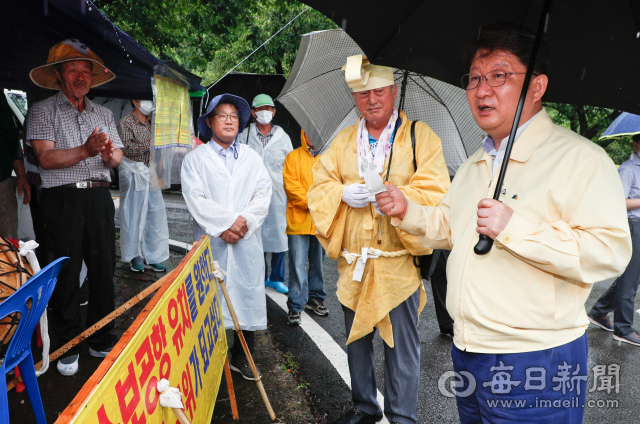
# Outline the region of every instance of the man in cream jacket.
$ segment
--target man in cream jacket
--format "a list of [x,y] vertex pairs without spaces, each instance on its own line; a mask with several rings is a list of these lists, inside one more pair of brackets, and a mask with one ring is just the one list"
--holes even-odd
[[[586,329],[589,323],[584,306],[594,283],[620,275],[631,257],[631,243],[622,186],[613,163],[599,146],[567,129],[553,124],[542,105],[542,97],[547,87],[548,49],[542,44],[527,94],[500,200],[491,199],[519,98],[534,37],[530,32],[512,24],[496,24],[483,28],[479,38],[467,48],[465,64],[470,73],[462,78],[474,119],[487,134],[484,145],[461,166],[448,192],[438,207],[419,207],[392,186],[376,197],[381,212],[394,217],[392,224],[405,231],[419,236],[422,244],[433,249],[452,249],[448,264],[447,308],[454,321],[453,364],[457,380],[457,402],[462,423],[499,422],[545,422],[582,423],[588,372]],[[488,255],[480,256],[473,252],[479,233],[496,240]],[[517,407],[494,406],[500,399],[519,403]]]

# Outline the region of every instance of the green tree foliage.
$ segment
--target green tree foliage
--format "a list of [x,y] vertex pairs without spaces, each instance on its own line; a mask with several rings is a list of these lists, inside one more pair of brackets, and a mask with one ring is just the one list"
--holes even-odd
[[632,151],[631,141],[629,137],[624,138],[617,140],[599,140],[600,137],[608,127],[622,112],[618,110],[570,104],[552,103],[545,103],[546,109],[554,123],[568,128],[586,138],[603,147],[608,154],[616,164],[620,164],[629,158]]
[[[116,25],[143,45],[153,54],[163,60],[172,60],[188,70],[203,77],[203,85],[211,84],[221,77],[294,17],[307,7],[295,1],[271,0],[95,0],[94,2]],[[315,10],[310,9],[235,70],[240,72],[281,73],[287,76],[297,53],[301,35],[312,31],[335,28],[335,24]]]

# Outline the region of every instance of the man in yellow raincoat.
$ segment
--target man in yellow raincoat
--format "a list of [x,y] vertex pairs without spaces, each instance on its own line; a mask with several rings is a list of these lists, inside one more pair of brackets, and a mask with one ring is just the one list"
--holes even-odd
[[[376,383],[374,369],[373,343],[374,328],[378,329],[385,343],[385,414],[390,422],[416,423],[420,356],[420,343],[417,327],[418,316],[427,301],[418,269],[413,264],[413,255],[427,255],[432,251],[421,246],[417,238],[392,227],[389,220],[376,211],[375,198],[365,184],[364,175],[385,178],[389,169],[388,181],[400,188],[407,197],[423,206],[436,206],[449,188],[450,182],[439,137],[424,122],[415,125],[415,152],[411,140],[411,123],[403,112],[393,108],[398,89],[391,68],[372,65],[362,55],[348,57],[345,75],[348,84],[351,88],[356,106],[363,117],[358,123],[341,131],[325,154],[316,163],[313,169],[314,182],[308,193],[308,204],[318,237],[330,257],[338,260],[339,281],[337,295],[343,306],[346,330],[348,334],[347,349],[354,407],[335,423],[343,424],[372,423],[382,419],[382,410],[376,399]],[[415,154],[417,171],[413,164]]]

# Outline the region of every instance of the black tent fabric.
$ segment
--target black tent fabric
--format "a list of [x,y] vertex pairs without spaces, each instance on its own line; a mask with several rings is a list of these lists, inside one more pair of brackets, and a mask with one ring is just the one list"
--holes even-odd
[[[111,22],[97,7],[87,0],[11,0],[2,2],[0,6],[0,25],[3,41],[0,46],[0,87],[30,91],[51,91],[36,86],[29,78],[29,70],[46,63],[49,49],[58,42],[68,38],[80,39],[102,59],[107,67],[115,73],[117,79],[89,91],[91,95],[124,98],[152,99],[151,78],[156,66],[171,69]],[[181,74],[191,91],[204,89],[190,74]]]
[[[276,99],[286,82],[285,76],[278,74],[258,74],[250,73],[234,72],[225,76],[212,86],[209,91],[209,100],[220,94],[229,93],[242,97],[251,105],[252,99],[258,94],[267,94],[272,97],[275,101],[276,109],[276,114],[273,120],[274,124],[281,126],[289,136],[295,149],[301,145],[300,134],[301,127],[285,107],[279,102]],[[200,107],[200,101],[196,100],[193,104],[194,109],[194,119],[198,119]],[[205,109],[203,106],[203,113]]]

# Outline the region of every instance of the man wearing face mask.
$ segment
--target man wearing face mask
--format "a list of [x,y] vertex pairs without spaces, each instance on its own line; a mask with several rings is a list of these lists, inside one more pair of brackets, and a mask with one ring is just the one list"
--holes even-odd
[[165,204],[160,190],[150,190],[151,175],[149,170],[151,130],[151,120],[150,115],[153,110],[153,102],[149,100],[131,100],[133,111],[119,121],[118,132],[124,145],[122,162],[119,168],[120,174],[120,205],[119,210],[120,228],[121,261],[130,262],[130,267],[133,272],[143,272],[145,268],[152,269],[157,272],[165,272],[166,268],[161,263],[169,258],[168,229]]
[[[273,182],[273,192],[269,209],[269,213],[262,227],[262,237],[265,260],[265,285],[276,289],[281,293],[288,293],[288,288],[285,284],[285,255],[288,248],[286,212],[287,200],[283,179],[283,169],[286,155],[293,150],[291,140],[284,130],[271,122],[277,110],[272,99],[268,94],[259,94],[253,100],[252,104],[251,115],[256,119],[256,123],[252,123],[238,138],[240,143],[246,144],[260,154]],[[268,273],[267,253],[271,253],[271,274]]]
[[[593,306],[588,316],[590,322],[604,330],[612,332],[614,340],[640,346],[640,334],[632,327],[634,316],[634,303],[640,280],[640,139],[640,134],[635,134],[633,138],[633,156],[618,167],[618,171],[624,191],[627,213],[632,241],[632,257],[624,273],[612,283],[608,289]],[[614,312],[614,322],[612,326],[608,313]]]

